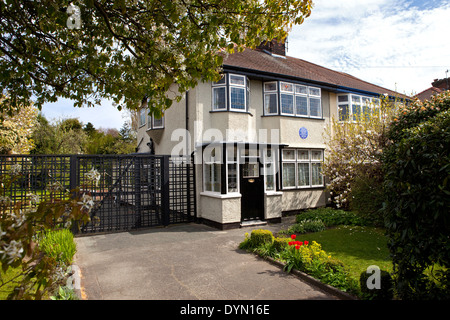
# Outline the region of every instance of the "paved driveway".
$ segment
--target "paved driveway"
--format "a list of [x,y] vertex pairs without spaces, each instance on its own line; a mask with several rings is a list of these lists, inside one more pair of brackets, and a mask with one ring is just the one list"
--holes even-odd
[[[81,270],[81,282],[83,298],[91,300],[129,299],[166,300],[287,300],[308,299],[315,300],[336,298],[304,282],[295,276],[284,272],[278,267],[254,255],[238,249],[238,245],[244,238],[245,233],[255,229],[251,227],[222,231],[200,224],[185,224],[134,232],[126,232],[75,238],[79,248],[74,261]],[[274,229],[271,224],[264,229]]]

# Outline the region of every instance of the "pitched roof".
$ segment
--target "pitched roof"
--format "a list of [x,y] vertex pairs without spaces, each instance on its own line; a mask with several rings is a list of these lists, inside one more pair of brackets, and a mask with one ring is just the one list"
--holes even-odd
[[436,95],[443,92],[444,90],[439,89],[441,88],[433,87],[433,86],[415,95],[414,97],[419,99],[421,101],[428,100],[434,95]]
[[278,57],[273,56],[259,49],[246,49],[242,52],[237,52],[229,55],[224,58],[224,69],[241,69],[244,71],[255,72],[261,74],[294,78],[299,81],[311,82],[330,86],[336,89],[354,89],[380,95],[386,93],[390,95],[408,99],[409,97],[394,91],[364,81],[346,73],[336,71],[308,62],[304,60],[288,56]]

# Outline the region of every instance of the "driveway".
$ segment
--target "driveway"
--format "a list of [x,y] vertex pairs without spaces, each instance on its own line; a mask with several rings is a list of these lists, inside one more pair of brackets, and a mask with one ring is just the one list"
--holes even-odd
[[[95,300],[110,300],[114,299],[127,300],[294,300],[300,299],[311,300],[328,300],[337,298],[313,286],[290,274],[283,272],[281,268],[238,248],[239,243],[243,241],[245,233],[261,227],[251,227],[222,231],[200,224],[192,223],[132,232],[126,232],[101,235],[76,237],[78,250],[74,261],[81,271],[81,291],[84,299]],[[281,225],[268,225],[261,228],[275,231]]]

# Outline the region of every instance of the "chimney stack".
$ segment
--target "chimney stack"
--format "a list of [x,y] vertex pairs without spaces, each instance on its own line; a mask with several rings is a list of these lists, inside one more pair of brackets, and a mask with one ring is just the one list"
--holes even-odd
[[272,39],[274,40],[262,42],[257,48],[270,54],[273,54],[282,56],[286,56],[286,39],[280,42],[276,39]]

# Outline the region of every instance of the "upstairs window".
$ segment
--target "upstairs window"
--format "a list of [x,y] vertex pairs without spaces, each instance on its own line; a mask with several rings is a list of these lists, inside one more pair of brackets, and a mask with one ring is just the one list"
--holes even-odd
[[[284,115],[301,117],[320,118],[322,117],[321,97],[321,89],[319,88],[280,81],[276,81],[272,82],[264,82],[264,115]],[[278,102],[280,106],[278,109]]]
[[380,117],[380,99],[352,94],[339,94],[337,97],[338,113],[338,117],[339,121],[351,121],[355,122],[363,120],[368,120],[374,117]]
[[245,112],[248,110],[249,96],[249,80],[245,76],[234,74],[225,74],[221,80],[212,84],[212,111],[232,111]]

